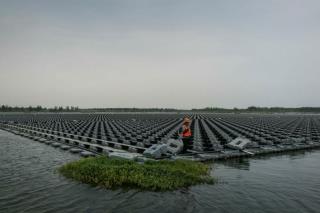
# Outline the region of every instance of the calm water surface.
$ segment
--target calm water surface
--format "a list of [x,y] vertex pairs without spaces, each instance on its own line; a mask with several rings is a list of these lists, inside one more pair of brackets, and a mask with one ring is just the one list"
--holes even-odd
[[153,192],[142,192],[135,190],[125,191],[121,190],[111,191],[74,182],[61,176],[56,172],[57,168],[65,163],[79,159],[79,157],[68,152],[5,132],[0,130],[0,212],[104,212],[291,212],[320,212],[320,151],[298,152],[287,155],[280,155],[267,157],[215,163],[211,174],[218,178],[218,183],[214,185],[202,185],[172,192],[159,193]]

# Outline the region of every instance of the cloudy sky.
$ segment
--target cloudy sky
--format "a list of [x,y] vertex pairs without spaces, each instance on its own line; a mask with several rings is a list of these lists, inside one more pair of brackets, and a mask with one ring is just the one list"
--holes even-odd
[[211,106],[230,107],[246,107],[251,105],[266,106],[320,106],[320,13],[320,2],[315,0],[178,0],[39,0],[0,0],[0,104],[25,106],[41,104],[45,106],[64,105],[76,105],[82,107],[165,107],[188,108]]

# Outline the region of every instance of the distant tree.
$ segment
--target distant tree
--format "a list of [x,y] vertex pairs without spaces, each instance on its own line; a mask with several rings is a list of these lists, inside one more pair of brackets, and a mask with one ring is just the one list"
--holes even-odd
[[249,112],[250,111],[257,111],[258,109],[258,108],[254,106],[251,106],[247,108]]
[[39,111],[37,112],[42,111],[42,106],[38,105],[36,108],[36,111]]

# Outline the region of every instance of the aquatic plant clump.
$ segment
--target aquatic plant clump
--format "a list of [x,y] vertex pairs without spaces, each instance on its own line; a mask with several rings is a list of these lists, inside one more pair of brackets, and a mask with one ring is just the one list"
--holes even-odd
[[66,177],[95,186],[101,186],[108,189],[125,188],[135,188],[145,190],[159,191],[172,190],[198,184],[202,184],[204,183],[211,184],[215,182],[209,174],[210,169],[209,166],[203,163],[184,160],[171,161],[167,160],[161,161],[147,161],[142,163],[121,159],[113,159],[102,156],[82,159],[81,160],[69,163],[59,168],[59,172]]

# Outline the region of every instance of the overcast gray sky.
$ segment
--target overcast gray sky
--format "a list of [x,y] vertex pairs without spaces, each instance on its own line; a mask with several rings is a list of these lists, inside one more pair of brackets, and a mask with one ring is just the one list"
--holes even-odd
[[0,104],[25,106],[41,104],[45,106],[64,105],[76,105],[82,107],[166,107],[187,108],[211,106],[230,107],[246,107],[251,105],[266,106],[320,106],[319,90],[320,86],[320,1],[316,0],[215,0],[104,0],[30,0],[26,1],[0,0]]

